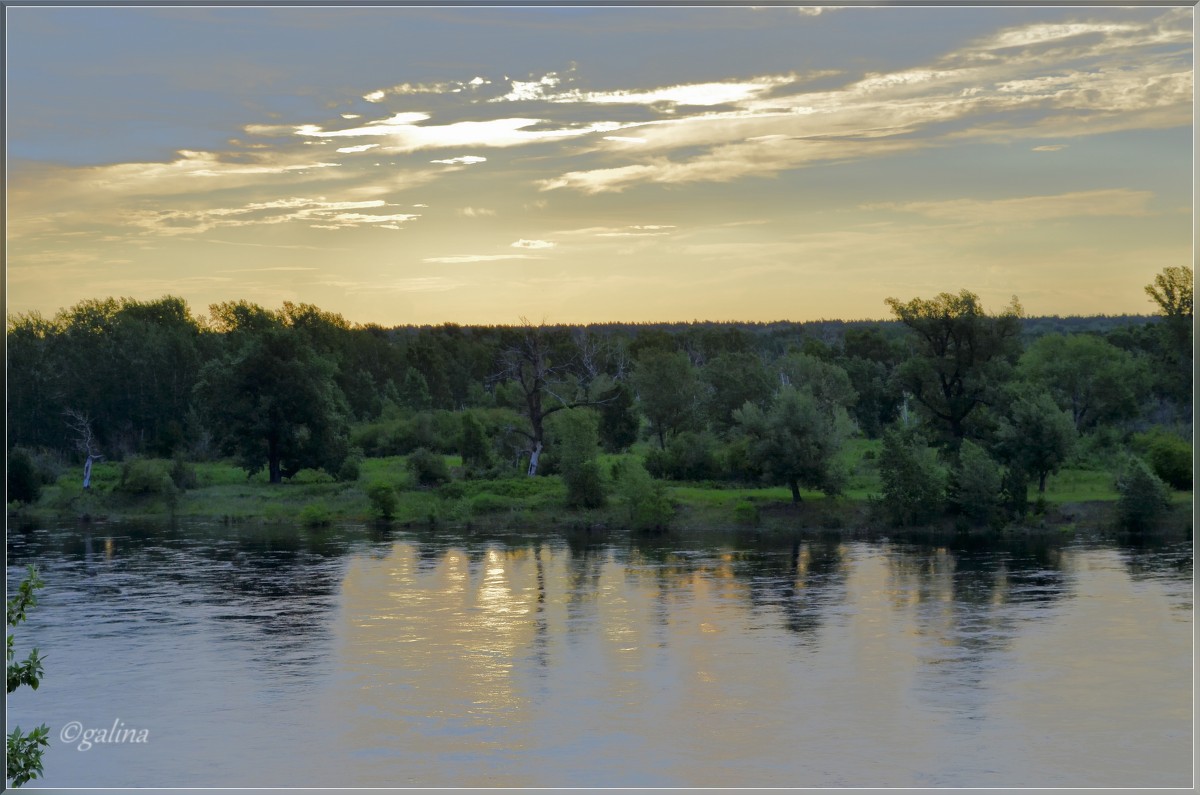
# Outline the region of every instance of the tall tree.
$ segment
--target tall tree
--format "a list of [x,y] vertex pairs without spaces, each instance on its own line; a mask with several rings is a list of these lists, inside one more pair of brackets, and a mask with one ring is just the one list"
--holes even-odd
[[1077,437],[1074,423],[1069,413],[1062,411],[1048,393],[1025,391],[1017,396],[1009,408],[1009,415],[1002,420],[998,436],[999,448],[1011,467],[1015,467],[1038,479],[1039,493],[1044,493],[1047,477],[1057,471],[1070,455]]
[[993,403],[1020,351],[1019,338],[1021,308],[1015,297],[1009,307],[997,317],[985,314],[977,296],[964,289],[957,295],[943,293],[929,300],[915,298],[905,303],[891,297],[886,300],[896,317],[912,331],[913,355],[896,371],[900,383],[925,411],[950,446],[955,447],[969,432],[968,420],[980,407]]
[[642,411],[650,421],[651,431],[659,440],[661,449],[665,449],[667,436],[695,426],[699,407],[699,385],[696,368],[692,365],[686,353],[646,349],[637,358],[631,382],[637,392]]
[[1137,411],[1140,397],[1150,379],[1143,362],[1129,353],[1094,335],[1077,333],[1068,335],[1050,334],[1037,339],[1020,358],[1018,370],[1021,376],[1037,387],[1051,393],[1060,408],[1070,412],[1076,429],[1082,432],[1103,422],[1112,422],[1132,417]]
[[789,486],[794,503],[801,502],[800,485],[815,488],[831,495],[840,493],[845,484],[846,474],[839,464],[838,455],[850,429],[850,421],[843,407],[835,406],[828,410],[824,409],[808,388],[798,389],[788,386],[780,389],[768,413],[749,401],[735,413],[735,419],[751,441],[750,454],[752,462],[773,482]]
[[318,355],[305,335],[286,325],[280,317],[258,307],[219,305],[212,309],[218,324],[223,317],[235,324],[227,332],[228,352],[204,367],[197,385],[197,395],[220,445],[227,453],[236,455],[242,468],[252,474],[267,466],[270,483],[277,483],[304,468],[322,468],[335,473],[347,453],[347,405],[335,381],[336,365],[331,359]]

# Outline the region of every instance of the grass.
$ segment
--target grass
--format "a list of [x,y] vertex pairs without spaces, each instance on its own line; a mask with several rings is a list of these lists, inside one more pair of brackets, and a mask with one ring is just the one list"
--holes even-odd
[[[82,492],[82,467],[72,468],[55,483],[44,487],[38,503],[21,509],[31,514],[56,517],[127,519],[169,516],[208,519],[231,524],[247,522],[301,524],[315,529],[339,522],[362,522],[374,519],[366,485],[382,480],[397,491],[397,507],[392,521],[402,524],[489,524],[557,526],[619,523],[616,507],[578,512],[565,509],[565,487],[558,476],[528,478],[514,471],[511,476],[490,480],[455,480],[437,488],[419,488],[404,456],[364,459],[356,482],[339,482],[325,473],[307,469],[283,484],[268,484],[265,471],[249,476],[231,462],[195,462],[196,488],[170,493],[135,495],[120,492],[122,463],[102,462],[93,467],[91,492]],[[793,508],[788,487],[756,484],[668,482],[668,497],[677,508],[678,526],[738,526],[803,521],[826,527],[841,527],[865,516],[864,506],[880,489],[877,461],[881,445],[878,440],[854,439],[841,453],[850,478],[842,496],[832,499],[818,491],[801,489],[803,505]],[[1071,467],[1049,477],[1044,502],[1051,506],[1114,502],[1118,497],[1111,472]],[[600,469],[611,492],[615,475],[623,463],[642,456],[636,451],[599,456]],[[1191,504],[1192,492],[1173,492],[1172,499],[1178,505]],[[461,478],[461,458],[444,456],[450,470]],[[1034,485],[1029,492],[1031,505],[1040,497]]]

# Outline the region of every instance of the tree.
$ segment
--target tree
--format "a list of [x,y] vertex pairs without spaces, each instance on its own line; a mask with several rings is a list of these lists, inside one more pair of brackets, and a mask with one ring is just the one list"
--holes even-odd
[[491,452],[483,426],[471,411],[464,411],[462,415],[462,434],[460,448],[461,457],[464,465],[470,468],[485,469],[491,465]]
[[[42,758],[44,751],[48,746],[48,727],[43,724],[26,734],[17,726],[7,735],[6,776],[12,786],[18,787],[43,774]],[[36,648],[31,649],[26,659],[15,663],[14,635],[10,632],[7,636],[6,666],[7,670],[7,693],[11,694],[22,685],[37,690],[43,674],[42,661]],[[20,583],[16,595],[6,601],[7,627],[14,628],[25,620],[27,611],[36,605],[35,590],[43,587],[44,583],[34,568],[30,567],[26,578]]]
[[1131,456],[1124,464],[1117,476],[1116,486],[1119,494],[1118,503],[1118,521],[1123,528],[1133,531],[1143,531],[1153,527],[1170,507],[1169,491],[1164,483],[1138,458]]
[[970,416],[981,407],[993,403],[1020,351],[1018,335],[1021,309],[1015,297],[1009,307],[998,316],[986,316],[975,294],[963,289],[958,295],[943,293],[930,300],[915,298],[905,303],[891,297],[886,300],[896,317],[913,332],[913,355],[896,371],[900,384],[926,412],[942,435],[942,441],[955,448],[968,433]]
[[699,373],[707,388],[704,400],[707,415],[716,432],[726,432],[735,425],[733,414],[747,402],[762,406],[769,401],[778,383],[765,368],[757,355],[743,352],[730,352],[717,355]]
[[848,409],[855,404],[857,396],[846,371],[838,365],[808,353],[792,353],[779,360],[779,367],[785,382],[799,388],[808,388],[821,405],[826,407],[839,406]]
[[[334,380],[336,366],[332,360],[318,355],[304,337],[264,310],[253,308],[242,324],[227,332],[228,352],[203,368],[196,394],[224,451],[237,456],[240,465],[250,475],[267,466],[270,482],[276,484],[304,468],[322,468],[336,473],[347,452],[347,410],[345,399]],[[220,315],[223,308],[214,306],[214,316]]]
[[1001,503],[1003,480],[1003,470],[987,453],[982,447],[969,440],[964,440],[959,448],[957,465],[951,474],[949,486],[949,501],[962,515],[979,524],[988,524],[997,518]]
[[1149,380],[1149,374],[1140,360],[1103,339],[1091,334],[1051,334],[1040,338],[1022,355],[1019,364],[1019,374],[1038,388],[1048,391],[1061,409],[1069,411],[1076,429],[1081,432],[1099,425],[1132,417],[1137,411],[1140,396]]
[[1038,479],[1039,493],[1044,493],[1047,476],[1057,471],[1072,451],[1077,435],[1071,415],[1059,409],[1049,393],[1024,391],[1010,405],[1009,416],[1002,420],[998,434],[998,444],[1009,464]]
[[749,401],[733,415],[745,435],[749,436],[751,462],[761,470],[771,482],[790,486],[794,503],[801,502],[800,485],[817,489],[829,495],[839,494],[844,486],[847,474],[840,465],[838,455],[850,428],[850,421],[844,409],[839,406],[824,411],[810,390],[788,387],[780,389],[768,413]]
[[[621,452],[637,441],[640,419],[636,407],[635,396],[632,389],[625,382],[615,381],[610,385],[597,391],[600,414],[599,432],[601,441],[606,451],[614,453]],[[603,375],[594,383],[594,387],[604,381]]]
[[551,432],[556,461],[567,489],[567,505],[571,508],[598,508],[605,504],[605,495],[597,459],[598,451],[598,418],[595,411],[587,409],[574,409],[557,415],[553,420]]
[[661,449],[665,449],[667,436],[695,426],[699,403],[699,385],[696,370],[685,353],[646,349],[637,358],[632,378],[643,412],[650,422],[651,431],[659,440]]
[[942,513],[946,488],[945,474],[937,459],[937,454],[914,429],[894,427],[884,433],[879,465],[882,490],[882,505],[895,525],[920,525],[931,521]]
[[1193,317],[1193,296],[1194,274],[1192,268],[1185,266],[1168,266],[1154,278],[1154,282],[1144,288],[1149,297],[1158,304],[1163,315],[1168,318],[1179,318],[1191,321]]

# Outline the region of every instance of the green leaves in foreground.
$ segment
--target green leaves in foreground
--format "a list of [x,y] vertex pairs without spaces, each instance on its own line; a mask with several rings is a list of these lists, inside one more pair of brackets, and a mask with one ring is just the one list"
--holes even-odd
[[[42,774],[42,754],[48,743],[48,727],[44,724],[25,734],[17,726],[7,736],[7,762],[6,777],[12,786],[20,786]],[[15,663],[14,635],[7,634],[7,692],[11,693],[23,685],[37,690],[43,673],[42,661],[36,648],[32,649],[26,659]],[[15,596],[7,601],[7,626],[14,627],[26,619],[26,611],[36,605],[35,590],[45,585],[34,568],[30,567],[26,579],[22,581]]]

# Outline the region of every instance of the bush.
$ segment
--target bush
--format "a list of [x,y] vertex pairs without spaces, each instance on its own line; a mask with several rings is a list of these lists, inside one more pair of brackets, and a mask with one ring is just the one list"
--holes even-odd
[[199,484],[198,476],[195,467],[184,459],[183,454],[177,454],[173,457],[169,475],[174,486],[181,491],[197,488]]
[[424,448],[418,448],[408,456],[407,465],[414,475],[419,485],[424,486],[435,486],[451,481],[450,472],[443,456]]
[[883,492],[882,503],[891,521],[898,525],[916,525],[928,523],[937,518],[943,511],[945,490],[945,476],[934,451],[915,433],[907,429],[893,427],[884,434],[879,466]]
[[964,440],[959,451],[959,460],[951,476],[949,501],[960,514],[977,524],[989,524],[996,520],[999,514],[1002,486],[1002,469],[983,448],[969,440]]
[[137,458],[133,458],[124,462],[116,490],[130,494],[143,495],[160,494],[170,496],[174,495],[176,490],[166,463],[162,461]]
[[599,452],[598,417],[594,411],[582,409],[572,409],[555,414],[549,426],[549,449],[560,472],[567,491],[566,500],[568,508],[599,508],[605,504],[604,486],[597,458]]
[[31,454],[24,448],[16,447],[8,454],[7,485],[7,500],[25,503],[32,503],[37,500],[42,485],[39,481]]
[[1150,469],[1141,459],[1131,456],[1117,476],[1116,488],[1119,493],[1118,506],[1118,520],[1122,528],[1133,531],[1141,531],[1150,529],[1164,516],[1170,505],[1168,487]]
[[626,519],[632,528],[640,530],[662,530],[667,528],[674,514],[674,508],[667,497],[665,485],[659,481],[654,480],[639,461],[626,461],[620,469],[616,484],[616,499],[623,509]]
[[366,493],[371,504],[374,515],[379,518],[389,520],[395,516],[398,501],[395,489],[391,484],[383,481],[374,481],[367,486]]
[[738,523],[753,526],[758,526],[760,519],[759,507],[754,503],[746,500],[742,500],[735,504],[733,510],[735,519]]
[[300,512],[299,517],[301,523],[307,527],[324,527],[331,524],[331,515],[329,510],[321,501],[307,504]]
[[516,505],[512,499],[502,496],[485,492],[472,497],[469,502],[470,512],[474,515],[502,512],[512,509]]
[[1153,472],[1170,487],[1177,490],[1190,490],[1193,486],[1193,471],[1192,448],[1188,441],[1160,427],[1155,426],[1148,431],[1136,435],[1133,440],[1133,445],[1145,458]]
[[463,412],[461,422],[461,444],[459,449],[464,467],[472,473],[488,469],[491,463],[491,453],[488,440],[483,425],[472,412]]
[[669,440],[665,449],[652,449],[646,456],[646,468],[654,477],[682,481],[707,481],[721,478],[724,474],[718,441],[714,435],[708,432],[685,431],[676,435]]
[[362,448],[352,448],[342,463],[337,474],[337,480],[344,482],[354,482],[358,480],[361,473],[361,467],[364,456]]

